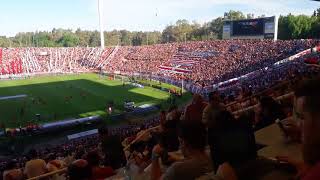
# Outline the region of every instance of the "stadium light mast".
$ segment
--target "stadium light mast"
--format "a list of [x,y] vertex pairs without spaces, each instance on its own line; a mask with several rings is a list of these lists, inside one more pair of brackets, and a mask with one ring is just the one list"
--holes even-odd
[[98,0],[98,6],[99,18],[100,34],[101,45],[101,49],[104,49],[105,47],[104,33],[103,26],[103,0]]
[[274,20],[275,18],[274,22],[275,26],[274,24],[274,41],[277,41],[278,39],[278,30],[279,22],[279,18],[276,14],[275,16]]

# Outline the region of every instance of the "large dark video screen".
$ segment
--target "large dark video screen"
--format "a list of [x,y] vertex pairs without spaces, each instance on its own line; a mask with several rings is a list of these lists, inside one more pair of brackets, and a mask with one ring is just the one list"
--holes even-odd
[[231,33],[235,36],[246,36],[259,35],[263,35],[264,33],[264,23],[263,19],[250,19],[252,20],[248,20],[234,21],[233,24],[233,33]]

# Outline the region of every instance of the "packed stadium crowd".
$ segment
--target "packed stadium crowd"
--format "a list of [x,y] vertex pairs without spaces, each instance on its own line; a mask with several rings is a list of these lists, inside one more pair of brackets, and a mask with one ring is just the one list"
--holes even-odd
[[[116,127],[99,127],[97,135],[71,141],[51,147],[30,150],[27,154],[13,157],[0,162],[4,180],[20,180],[34,177],[66,168],[66,172],[56,173],[51,179],[87,180],[102,179],[120,174],[126,178],[141,174],[146,174],[145,169],[149,169],[147,179],[194,179],[198,178],[219,180],[246,179],[256,179],[273,170],[277,162],[264,158],[258,157],[256,147],[254,132],[283,119],[296,119],[284,127],[290,140],[301,142],[303,147],[303,163],[284,157],[278,157],[279,161],[291,163],[300,178],[304,180],[320,179],[319,134],[320,127],[318,110],[319,104],[320,80],[307,80],[308,78],[319,77],[319,68],[306,65],[303,58],[281,64],[275,67],[270,65],[305,50],[316,46],[319,42],[315,40],[274,41],[264,40],[234,40],[230,41],[209,41],[180,43],[135,47],[126,47],[106,48],[103,52],[98,48],[37,48],[1,49],[1,74],[38,73],[97,71],[101,68],[109,73],[117,71],[128,74],[139,73],[156,75],[160,78],[185,79],[187,84],[191,82],[202,88],[255,71],[254,75],[241,80],[234,81],[211,92],[205,97],[199,94],[194,94],[192,102],[184,108],[173,106],[166,111],[162,111],[157,118],[146,119],[142,124],[123,125]],[[170,66],[178,66],[187,70],[191,70],[191,74],[179,74],[161,70],[161,65]],[[277,97],[292,93],[288,99],[278,101]],[[170,153],[180,151],[181,156],[177,157]],[[156,130],[150,132],[148,129],[156,126]],[[251,110],[241,111],[247,108]],[[304,123],[300,124],[302,118]]]
[[10,48],[2,49],[2,58],[0,62],[1,70],[1,74],[4,75],[8,74],[9,75],[25,73],[27,74],[32,73],[64,73],[87,72],[97,70],[99,66],[103,65],[104,62],[111,53],[114,48],[106,48],[104,51],[99,48],[85,48],[79,47],[77,48]]
[[[274,41],[268,40],[233,40],[231,41],[208,41],[196,42],[178,43],[137,47],[124,47],[120,56],[111,60],[110,64],[106,66],[106,70],[117,70],[126,73],[142,72],[148,74],[168,74],[169,77],[179,79],[183,77],[199,84],[206,86],[240,76],[259,69],[269,66],[278,61],[282,60],[303,50],[308,49],[317,45],[319,41],[315,40]],[[176,73],[165,72],[158,68],[162,65],[184,68],[193,72],[191,74],[182,76]]]
[[[4,179],[22,179],[36,177],[45,173],[59,170],[67,167],[67,172],[54,175],[52,179],[66,178],[73,179],[102,179],[116,175],[127,177],[143,173],[145,168],[150,167],[149,178],[157,180],[161,176],[165,179],[192,179],[202,176],[213,179],[254,179],[264,175],[257,173],[248,173],[254,168],[260,168],[265,169],[272,168],[275,162],[257,156],[253,132],[274,123],[278,119],[291,118],[294,114],[293,109],[297,107],[292,98],[276,101],[277,97],[294,91],[295,96],[299,97],[302,90],[294,87],[301,82],[305,82],[307,78],[318,76],[319,70],[314,70],[285,80],[279,81],[276,87],[266,88],[258,94],[254,94],[244,86],[237,95],[223,94],[219,91],[211,92],[207,102],[201,95],[195,94],[191,103],[183,109],[173,105],[168,111],[162,111],[157,118],[146,119],[143,124],[123,125],[116,127],[102,127],[98,129],[99,134],[85,138],[69,141],[63,144],[42,149],[33,149],[23,156],[13,157],[1,164]],[[309,90],[313,98],[317,99],[319,81],[315,81],[304,86],[306,91],[310,88],[318,88]],[[180,150],[187,160],[181,162],[175,157],[168,154],[168,152],[174,152]],[[236,111],[252,106],[258,104],[253,110],[239,114]],[[160,170],[159,157],[163,166],[168,168],[163,175]],[[320,177],[314,170],[310,169],[310,177]],[[158,126],[157,131],[148,131],[147,128]],[[292,140],[300,141],[296,134],[292,134]],[[315,147],[309,147],[312,152],[319,149]],[[246,141],[238,138],[245,134]],[[251,167],[249,170],[241,167],[245,165]],[[317,159],[308,159],[308,161],[317,161]],[[230,147],[230,143],[238,145]],[[308,177],[308,172],[302,176]],[[318,158],[315,154],[312,158]],[[288,130],[292,127],[287,125]],[[261,166],[255,167],[258,163]],[[242,143],[235,143],[237,141]]]
[[[268,40],[222,40],[220,41],[207,41],[163,44],[146,46],[106,48],[103,51],[98,48],[83,48],[79,47],[73,48],[11,48],[1,49],[0,66],[2,75],[8,74],[35,73],[59,73],[82,72],[103,70],[110,73],[118,72],[125,74],[143,73],[146,74],[155,74],[168,77],[174,79],[184,79],[189,80],[201,86],[210,86],[216,83],[234,78],[264,68],[304,50],[312,48],[319,44],[318,40],[294,40],[286,41],[280,40],[276,41]],[[174,73],[176,68],[182,69],[180,73]],[[163,70],[161,67],[171,68],[171,70]]]

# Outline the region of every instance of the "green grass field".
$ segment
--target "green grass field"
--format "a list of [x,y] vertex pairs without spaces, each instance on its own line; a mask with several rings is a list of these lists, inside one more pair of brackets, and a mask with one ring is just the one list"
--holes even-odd
[[[139,88],[129,85],[123,86],[122,82],[117,80],[109,80],[106,78],[101,78],[96,74],[82,74],[78,75],[68,75],[54,76],[36,77],[24,80],[16,80],[0,81],[0,97],[13,96],[22,94],[26,94],[27,98],[16,99],[0,100],[0,123],[4,123],[6,127],[15,127],[24,126],[30,123],[42,123],[72,118],[85,117],[95,115],[105,115],[105,108],[107,103],[113,100],[115,104],[113,113],[120,113],[124,111],[123,104],[125,100],[135,101],[136,105],[149,104],[160,104],[166,107],[166,102],[170,95],[169,93],[149,87]],[[41,114],[41,122],[37,122],[35,114]],[[172,86],[162,83],[163,88]],[[183,99],[185,102],[191,95]]]

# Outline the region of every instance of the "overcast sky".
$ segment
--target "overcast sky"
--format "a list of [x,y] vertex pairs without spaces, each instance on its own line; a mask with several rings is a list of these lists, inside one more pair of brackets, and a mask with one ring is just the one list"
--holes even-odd
[[[308,0],[104,0],[103,4],[104,14],[103,26],[105,30],[121,29],[134,30],[162,30],[167,24],[172,24],[179,19],[186,19],[190,21],[194,20],[201,23],[223,15],[223,13],[231,10],[239,10],[245,13],[253,13],[257,16],[263,14],[267,16],[292,13],[293,14],[304,14],[311,15],[314,9],[320,8],[320,3]],[[90,30],[98,29],[99,20],[98,22],[97,0],[2,0],[0,7],[0,35],[13,36],[19,32],[23,32],[41,30],[52,30],[52,28],[70,28],[74,30],[78,28]]]

